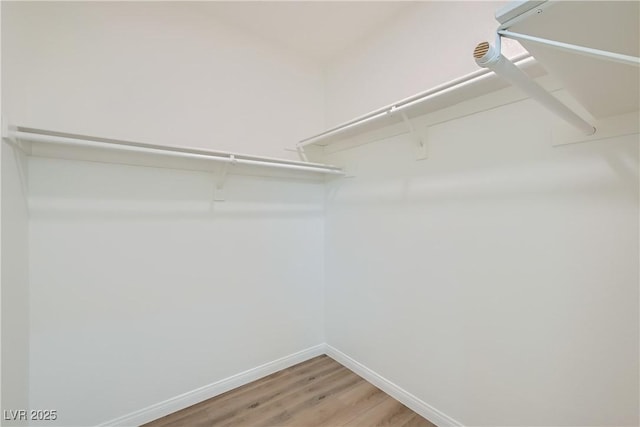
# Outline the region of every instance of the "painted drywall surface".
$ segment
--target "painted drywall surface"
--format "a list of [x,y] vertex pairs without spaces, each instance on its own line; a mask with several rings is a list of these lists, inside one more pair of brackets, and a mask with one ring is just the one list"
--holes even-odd
[[319,67],[297,58],[292,54],[217,20],[215,15],[204,13],[198,3],[180,2],[3,2],[4,106],[12,121],[18,125],[153,143],[193,146],[261,155],[295,157],[295,153],[284,151],[286,147],[293,148],[296,141],[323,129],[323,76]]
[[414,142],[404,135],[328,155],[330,161],[347,166],[355,176],[328,187],[326,223],[326,342],[465,425],[638,425],[639,298],[638,285],[638,134],[552,148],[547,114],[530,99],[428,128],[428,160],[415,161]]
[[[2,168],[1,166],[2,180],[2,243],[1,310],[2,320],[2,411],[28,409],[28,380],[29,334],[28,239],[28,214],[25,195],[26,183],[21,181],[26,178],[26,158],[3,141],[1,145]],[[10,420],[3,420],[1,425],[19,425],[25,423],[15,423]],[[19,170],[25,171],[23,176]]]
[[[495,1],[430,1],[417,2],[389,20],[384,27],[327,64],[325,70],[326,92],[326,126],[333,126],[422,91],[478,70],[472,56],[473,50],[478,42],[493,41],[498,23],[494,17],[496,10],[507,2]],[[525,51],[517,42],[503,39],[503,52],[508,58]]]
[[230,175],[225,185],[226,201],[212,204],[214,181],[210,173],[38,158],[30,158],[31,200],[31,326],[30,401],[33,408],[53,408],[59,410],[59,420],[46,425],[95,425],[176,396],[323,342],[322,328],[323,182]]

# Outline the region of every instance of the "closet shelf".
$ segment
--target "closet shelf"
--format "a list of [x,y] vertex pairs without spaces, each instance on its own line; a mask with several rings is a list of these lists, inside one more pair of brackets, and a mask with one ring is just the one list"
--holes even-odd
[[[587,136],[596,134],[595,119],[637,111],[639,107],[640,55],[640,38],[638,17],[640,10],[637,2],[620,3],[598,2],[555,2],[534,0],[512,2],[497,12],[496,19],[500,22],[494,45],[486,41],[478,44],[473,54],[478,65],[490,69],[522,90],[548,109]],[[593,117],[586,118],[578,114],[556,98],[523,73],[501,54],[501,36],[517,40],[540,61],[542,65],[561,81],[567,90]],[[578,21],[581,25],[568,31],[565,22]],[[616,23],[607,28],[606,22]]]
[[[310,145],[325,146],[333,142],[363,133],[399,123],[404,121],[412,132],[410,119],[445,108],[475,97],[508,87],[508,84],[498,77],[490,69],[481,69],[421,92],[348,121],[320,133],[299,141],[296,146],[300,150]],[[538,77],[546,73],[529,54],[525,53],[512,58],[516,65],[532,78]]]
[[[480,43],[473,54],[480,66],[487,67],[368,113],[298,142],[297,147],[299,151],[310,145],[325,146],[333,142],[405,121],[410,132],[415,133],[409,119],[457,104],[465,100],[507,87],[510,82],[588,136],[597,131],[592,122],[637,111],[640,107],[640,20],[640,2],[560,2],[544,0],[514,1],[497,11],[496,18],[499,23],[494,47],[486,42]],[[593,117],[585,118],[573,111],[532,80],[547,71],[559,80],[567,90]],[[500,54],[500,40],[502,36],[518,40],[528,52],[509,61]],[[568,22],[581,22],[580,26],[564,25]],[[422,147],[423,143],[418,135],[414,135]]]
[[[597,1],[535,1],[512,1],[496,12],[496,20],[500,23],[497,31],[499,35],[519,41],[553,77],[560,81],[569,93],[597,120],[638,111],[640,107],[640,22],[640,1],[619,2]],[[566,25],[577,22],[581,25]]]
[[[129,141],[68,133],[18,126],[3,130],[3,138],[21,148],[28,155],[34,155],[31,147],[25,150],[18,142],[41,144],[49,147],[58,146],[77,148],[84,148],[105,149],[127,155],[135,153],[170,156],[168,157],[176,158],[211,161],[226,164],[225,169],[229,166],[240,165],[285,170],[292,172],[311,174],[338,175],[344,174],[341,168],[331,165],[242,154],[220,151],[216,151],[187,147],[171,146]],[[44,149],[39,152],[49,153],[52,151]]]

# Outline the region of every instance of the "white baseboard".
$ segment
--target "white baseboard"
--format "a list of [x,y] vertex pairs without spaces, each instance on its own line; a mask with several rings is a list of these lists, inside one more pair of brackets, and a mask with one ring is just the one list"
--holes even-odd
[[463,424],[441,412],[397,385],[378,374],[330,345],[326,345],[326,354],[335,360],[377,387],[423,417],[440,427],[463,427]]
[[312,358],[326,353],[324,343],[312,347],[248,370],[224,379],[177,396],[115,419],[102,423],[98,427],[117,426],[138,426],[170,414],[254,381]]
[[441,412],[395,384],[333,347],[323,343],[248,370],[224,379],[177,396],[115,419],[102,423],[97,427],[105,427],[138,426],[170,414],[221,394],[322,354],[326,354],[334,359],[423,417],[440,427],[463,427],[463,424]]

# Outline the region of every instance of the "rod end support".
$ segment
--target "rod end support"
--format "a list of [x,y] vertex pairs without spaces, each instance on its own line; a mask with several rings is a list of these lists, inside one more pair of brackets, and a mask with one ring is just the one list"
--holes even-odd
[[473,56],[477,64],[482,67],[487,67],[492,64],[496,62],[501,56],[501,52],[493,45],[486,41],[485,41],[476,45],[476,46],[473,52]]

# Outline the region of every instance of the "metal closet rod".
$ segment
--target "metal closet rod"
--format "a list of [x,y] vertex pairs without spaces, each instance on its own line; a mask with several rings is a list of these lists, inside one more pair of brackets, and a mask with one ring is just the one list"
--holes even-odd
[[[349,129],[377,119],[384,116],[397,112],[414,105],[422,103],[441,95],[476,83],[487,78],[493,74],[491,70],[487,69],[480,69],[471,73],[411,96],[395,103],[375,110],[316,135],[305,139],[297,143],[298,148],[313,144],[323,139],[343,132]],[[521,65],[533,60],[529,53],[524,53],[513,58],[513,61]]]
[[474,50],[473,55],[477,64],[481,67],[492,70],[499,76],[510,82],[514,86],[519,88],[534,99],[567,122],[587,135],[591,135],[596,132],[596,128],[590,123],[585,120],[543,88],[521,70],[514,64],[501,54],[501,48],[500,35],[497,35],[494,46],[487,42],[479,43]]
[[269,167],[326,174],[343,175],[342,169],[337,166],[264,157],[184,147],[179,147],[120,140],[39,129],[17,126],[15,131],[9,132],[9,136],[16,139],[35,142],[56,143],[79,146],[102,146],[110,148],[123,148],[136,151],[153,153],[193,159],[201,159],[234,164]]

